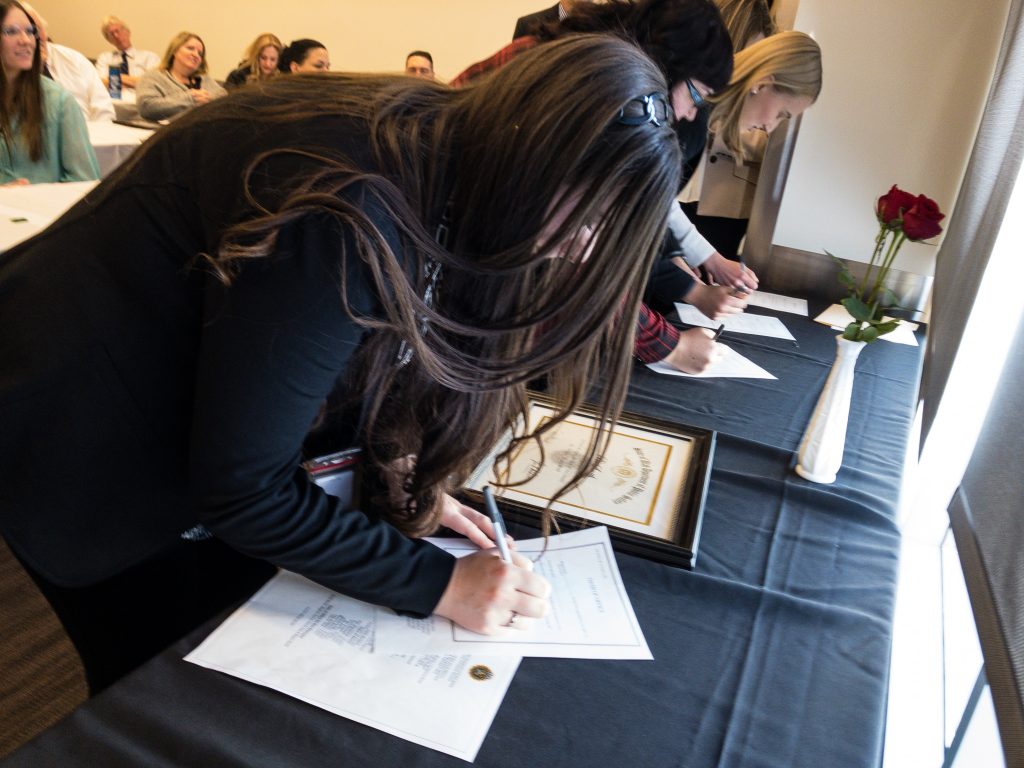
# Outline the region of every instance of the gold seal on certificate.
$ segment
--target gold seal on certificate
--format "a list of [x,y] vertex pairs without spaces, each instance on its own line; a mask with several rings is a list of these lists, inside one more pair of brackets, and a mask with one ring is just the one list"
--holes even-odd
[[481,664],[476,664],[469,668],[469,676],[473,679],[479,681],[485,681],[491,679],[493,676],[493,672],[487,665]]
[[[618,549],[692,567],[715,436],[713,432],[623,413],[601,461],[585,480],[551,505],[564,528],[597,524],[608,525]],[[498,498],[511,518],[535,522],[548,502],[573,476],[597,426],[592,412],[582,408],[543,436],[544,461],[541,465],[541,451],[535,440],[524,443],[510,458],[509,466],[498,474],[493,461],[507,441],[476,469],[467,486],[470,495],[488,485],[496,485]],[[545,398],[533,395],[529,407],[530,431],[550,420],[556,412]]]

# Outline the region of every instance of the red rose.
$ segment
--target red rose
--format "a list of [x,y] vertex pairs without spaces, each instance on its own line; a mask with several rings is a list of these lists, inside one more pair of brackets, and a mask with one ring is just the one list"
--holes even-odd
[[946,216],[940,211],[935,201],[923,195],[919,195],[909,209],[903,215],[903,231],[908,240],[917,241],[931,238],[939,234],[942,230],[938,223]]
[[894,184],[888,193],[880,197],[876,208],[876,212],[879,222],[890,227],[895,227],[904,214],[915,202],[915,196],[900,189]]

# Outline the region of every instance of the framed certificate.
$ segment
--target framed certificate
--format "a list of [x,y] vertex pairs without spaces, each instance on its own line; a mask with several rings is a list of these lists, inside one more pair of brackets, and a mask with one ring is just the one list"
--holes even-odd
[[[623,413],[599,465],[584,481],[552,505],[562,530],[572,530],[593,525],[607,525],[616,550],[691,569],[696,557],[702,514],[716,439],[715,432],[627,413]],[[506,518],[538,526],[549,499],[572,477],[596,427],[595,410],[583,407],[543,437],[544,463],[536,442],[530,440],[514,453],[508,468],[495,466],[495,459],[509,443],[510,435],[477,467],[466,486],[466,494],[473,501],[482,503],[482,489],[487,485],[512,482],[514,487],[493,487]],[[550,400],[540,395],[530,395],[528,432],[554,417],[555,411]]]

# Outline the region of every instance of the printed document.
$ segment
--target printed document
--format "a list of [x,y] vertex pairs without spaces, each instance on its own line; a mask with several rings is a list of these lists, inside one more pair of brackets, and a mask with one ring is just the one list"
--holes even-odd
[[[440,654],[473,653],[495,657],[503,655],[611,659],[653,659],[621,580],[606,528],[600,526],[549,537],[546,552],[543,539],[517,541],[517,551],[535,561],[534,569],[551,583],[550,611],[547,617],[535,620],[528,629],[510,628],[498,635],[483,636],[458,627],[448,620],[437,616],[421,619],[402,617],[384,609],[377,609],[377,651]],[[458,557],[477,550],[474,546],[462,539],[432,540]]]
[[685,373],[663,362],[651,363],[646,366],[655,373],[692,378],[720,378],[724,377],[737,378],[776,379],[774,375],[726,345],[719,343],[719,347],[725,352],[724,356],[700,373],[696,374]]
[[779,319],[771,316],[744,313],[727,316],[720,321],[713,321],[690,304],[675,303],[676,311],[681,321],[689,325],[717,329],[720,325],[724,325],[724,331],[749,334],[782,339],[795,340],[792,334]]
[[808,312],[808,304],[806,299],[786,296],[781,294],[770,293],[757,290],[748,295],[746,299],[748,306],[755,306],[807,316]]
[[185,660],[263,685],[355,721],[467,761],[474,760],[521,660],[513,654],[481,659],[462,648],[458,652],[423,655],[392,655],[373,653],[376,607],[338,594],[291,573],[281,572],[224,622]]

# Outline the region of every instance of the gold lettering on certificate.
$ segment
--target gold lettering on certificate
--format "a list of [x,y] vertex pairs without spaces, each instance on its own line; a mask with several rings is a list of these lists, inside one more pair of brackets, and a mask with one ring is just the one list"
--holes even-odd
[[[555,507],[587,519],[599,514],[644,525],[650,524],[673,450],[672,444],[650,433],[645,436],[618,432],[612,437],[604,457],[582,483],[559,500]],[[522,484],[506,489],[505,494],[512,498],[519,497],[542,506],[573,476],[579,466],[595,427],[591,420],[568,418],[544,436],[545,460],[542,467],[540,451],[534,442],[526,443],[512,458],[509,477],[513,481],[523,480],[536,471],[536,476]],[[550,417],[542,416],[540,424]]]

